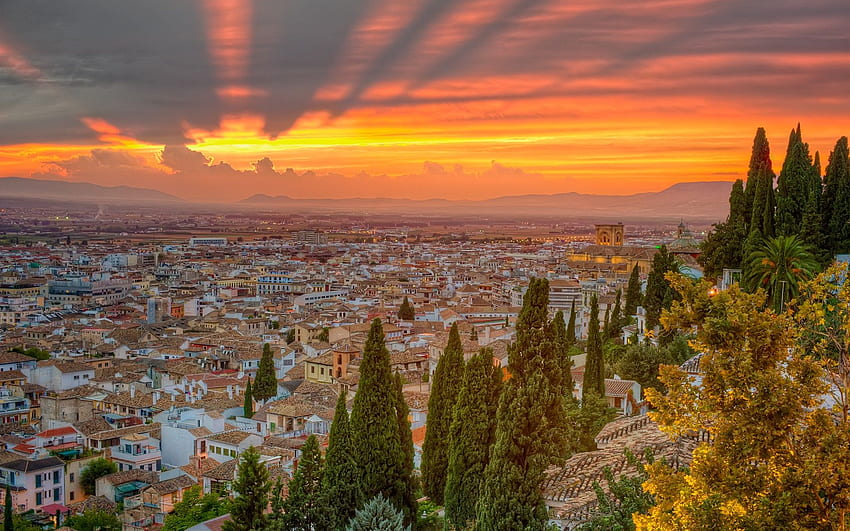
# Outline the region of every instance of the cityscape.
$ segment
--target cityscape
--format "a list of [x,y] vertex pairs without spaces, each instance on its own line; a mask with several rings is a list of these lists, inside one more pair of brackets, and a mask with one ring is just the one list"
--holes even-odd
[[587,0],[310,0],[82,1],[8,0],[0,4],[0,494],[3,531],[643,531],[847,530],[850,507],[850,146],[850,9],[845,0],[776,1],[664,0],[620,4]]

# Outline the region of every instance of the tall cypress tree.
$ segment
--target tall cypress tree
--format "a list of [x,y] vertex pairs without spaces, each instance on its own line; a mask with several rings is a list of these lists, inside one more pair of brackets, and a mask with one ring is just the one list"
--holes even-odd
[[[569,333],[564,323],[563,312],[559,310],[553,319],[551,325],[557,356],[561,360],[560,367],[562,375],[562,384],[565,396],[572,397],[573,386],[572,375],[572,362],[571,351],[574,341],[569,341]],[[575,326],[574,316],[571,316],[571,321]]]
[[[602,344],[602,339],[599,326],[599,315],[598,298],[594,294],[591,299],[588,327],[588,336],[586,348],[586,359],[582,390],[583,397],[593,394],[603,397],[605,396],[604,382],[604,362]],[[587,402],[588,398],[583,401]]]
[[569,320],[566,329],[566,335],[565,339],[569,348],[576,344],[576,304],[574,300],[571,306],[571,310]]
[[701,244],[701,254],[698,259],[703,268],[706,277],[714,279],[720,278],[724,269],[735,269],[740,268],[743,261],[742,244],[747,235],[747,228],[751,219],[745,214],[745,192],[743,186],[743,181],[739,179],[733,185],[730,195],[730,212],[725,222],[715,224],[714,229]]
[[[755,135],[747,177],[746,187],[743,199],[743,210],[744,222],[748,226],[753,214],[753,205],[754,204],[758,181],[765,175],[771,175],[771,181],[773,176],[772,163],[770,157],[770,148],[764,127],[759,127]],[[747,226],[747,233],[749,229]]]
[[4,510],[4,531],[14,531],[14,526],[12,500],[11,490],[7,485],[5,489]]
[[413,307],[408,298],[405,296],[397,314],[398,318],[402,320],[415,320],[415,311]]
[[848,139],[845,135],[839,139],[829,157],[824,183],[823,211],[825,228],[824,232],[827,236],[827,245],[832,253],[847,253],[850,249],[850,152],[848,148]]
[[291,480],[288,484],[288,497],[281,503],[283,514],[277,515],[275,528],[281,531],[312,531],[321,527],[327,513],[327,508],[323,506],[324,499],[320,494],[320,488],[322,484],[323,464],[318,442],[315,435],[310,435],[301,450],[301,458]]
[[624,310],[627,317],[630,318],[636,314],[638,305],[639,307],[642,303],[642,298],[639,265],[635,264],[631,272],[627,287],[625,306]]
[[674,256],[669,252],[663,244],[653,257],[652,266],[648,276],[645,296],[643,305],[646,310],[646,326],[648,330],[652,330],[659,324],[662,310],[667,309],[674,298],[676,293],[664,276],[669,272],[679,270]]
[[327,510],[323,528],[338,530],[343,529],[354,515],[362,500],[358,465],[356,460],[346,403],[347,394],[343,392],[339,397],[329,435],[324,472],[322,479],[321,494],[324,506]]
[[622,333],[622,329],[624,325],[624,320],[622,315],[621,302],[622,290],[617,290],[615,299],[615,303],[610,318],[608,335],[605,340],[611,339],[616,341],[620,340]]
[[455,404],[462,381],[464,361],[462,344],[456,322],[451,327],[447,344],[437,364],[428,405],[427,428],[423,445],[421,468],[424,493],[436,504],[442,505],[448,462],[448,438]]
[[829,262],[830,254],[826,247],[826,236],[823,231],[822,200],[823,185],[820,170],[821,166],[819,154],[817,151],[812,166],[808,186],[808,199],[804,207],[801,225],[799,232],[800,238],[810,247],[820,263],[825,265]]
[[517,323],[516,343],[509,349],[509,370],[511,375],[501,396],[497,416],[496,439],[488,465],[476,513],[476,529],[491,531],[543,528],[549,517],[539,489],[545,470],[549,464],[563,456],[566,437],[565,401],[553,335],[547,319],[548,295],[548,280],[535,278],[530,282]]
[[408,522],[416,522],[418,505],[416,495],[417,481],[413,474],[414,468],[414,452],[409,408],[404,398],[403,392],[404,380],[400,374],[394,374],[393,384],[397,426],[401,445],[401,465],[402,473],[397,481],[396,489],[400,494],[400,503],[399,507]]
[[390,363],[390,356],[385,344],[381,321],[376,318],[372,323],[365,346],[360,367],[360,378],[350,421],[354,450],[360,474],[363,499],[370,499],[380,492],[400,510],[405,510],[413,479],[406,473],[407,452],[403,449],[399,427],[396,394]]
[[475,518],[475,511],[496,431],[496,417],[501,386],[501,370],[492,363],[492,350],[483,348],[469,360],[464,370],[463,381],[454,412],[450,433],[449,463],[444,497],[446,517],[457,528],[462,529]]
[[253,408],[253,396],[251,380],[249,377],[244,394],[243,413],[244,418],[252,418],[254,413]]
[[236,480],[232,486],[237,495],[230,503],[230,511],[231,519],[223,524],[223,531],[250,531],[264,528],[266,517],[264,513],[268,505],[268,498],[270,486],[268,472],[265,466],[259,462],[259,453],[251,446],[241,456]]
[[255,378],[253,390],[253,396],[259,400],[264,401],[277,395],[277,382],[272,351],[269,344],[265,343],[263,347],[263,352]]
[[[803,143],[799,123],[796,131],[792,131],[789,141],[787,156],[777,182],[776,195],[776,235],[790,235],[799,234],[803,219],[803,212],[809,200],[812,169],[812,161],[807,143]],[[765,236],[774,236],[766,234],[764,230]]]

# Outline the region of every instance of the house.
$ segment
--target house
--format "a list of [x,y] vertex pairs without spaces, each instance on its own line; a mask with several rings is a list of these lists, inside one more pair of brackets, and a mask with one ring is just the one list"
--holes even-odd
[[6,352],[0,352],[0,372],[17,370],[20,371],[28,371],[34,369],[37,365],[37,361],[33,358],[17,352],[8,351]]
[[48,506],[56,504],[62,505],[65,501],[64,472],[64,462],[56,457],[51,456],[34,459],[19,458],[0,464],[0,482],[12,491],[12,503],[19,513],[31,510],[41,510]]
[[333,373],[334,352],[329,352],[313,358],[309,358],[305,359],[305,375],[307,380],[312,382],[319,383],[330,384],[334,382]]
[[[28,379],[30,383],[40,385],[51,391],[59,392],[69,390],[88,383],[95,375],[95,369],[89,365],[72,361],[47,360],[38,362],[35,368],[29,371]],[[26,370],[22,371],[26,374]]]
[[127,470],[106,475],[96,480],[96,495],[117,503],[123,502],[125,498],[131,497],[140,493],[142,489],[150,485],[159,481],[159,474],[155,472],[138,469]]
[[4,388],[0,388],[0,424],[21,423],[28,423],[30,419],[30,399],[23,397],[13,396],[9,390]]
[[201,441],[200,450],[201,455],[206,455],[216,460],[221,462],[233,459],[238,459],[244,451],[253,446],[259,446],[263,441],[261,436],[237,430],[233,430],[208,436]]
[[325,434],[329,432],[330,423],[333,418],[333,410],[327,407],[310,403],[299,397],[291,397],[271,403],[266,412],[266,420],[269,434],[287,437],[298,437],[313,434]]
[[117,464],[119,471],[139,469],[151,471],[161,471],[162,457],[160,447],[160,441],[146,434],[138,433],[130,433],[119,438],[119,444],[111,450],[111,460]]

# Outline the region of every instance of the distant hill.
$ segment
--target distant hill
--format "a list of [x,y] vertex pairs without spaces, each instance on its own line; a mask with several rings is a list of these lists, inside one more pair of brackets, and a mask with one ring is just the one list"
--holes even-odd
[[48,200],[60,200],[66,202],[151,203],[170,203],[184,201],[178,197],[155,190],[126,186],[114,186],[110,187],[87,183],[82,183],[14,177],[1,177],[0,182],[0,198],[26,198]]
[[253,195],[239,204],[296,211],[307,210],[316,211],[390,213],[491,216],[496,217],[522,216],[630,220],[655,220],[677,218],[706,221],[720,221],[728,214],[728,199],[733,183],[725,181],[678,183],[658,192],[649,192],[627,195],[603,195],[571,193],[508,196],[476,201],[454,201],[439,199],[418,200],[379,198],[324,199],[296,199],[286,196]]

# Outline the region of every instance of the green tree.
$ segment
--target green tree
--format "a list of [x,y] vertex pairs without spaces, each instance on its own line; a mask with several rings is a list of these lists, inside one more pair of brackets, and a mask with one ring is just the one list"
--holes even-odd
[[829,157],[824,183],[824,188],[822,205],[824,232],[827,237],[826,247],[833,253],[845,253],[850,252],[850,152],[848,148],[848,139],[845,135],[839,139]]
[[524,296],[523,306],[517,321],[515,342],[509,349],[509,378],[502,393],[497,414],[496,438],[487,468],[476,513],[475,529],[490,530],[543,529],[549,516],[540,491],[540,486],[546,467],[565,456],[572,448],[564,443],[568,440],[567,433],[566,402],[560,368],[552,331],[547,319],[549,286],[547,279],[533,278]]
[[400,494],[400,508],[403,514],[413,523],[417,521],[417,513],[418,505],[416,492],[419,488],[419,480],[414,474],[414,463],[415,457],[410,420],[410,411],[403,394],[404,380],[400,374],[395,374],[393,379],[394,389],[394,397],[399,438],[401,443],[401,468],[402,472],[397,483],[397,490]]
[[[747,176],[746,188],[744,192],[743,203],[743,212],[744,220],[747,226],[747,234],[751,229],[749,225],[754,213],[754,205],[757,188],[759,181],[764,180],[767,175],[772,183],[775,175],[772,168],[769,143],[764,128],[759,127],[755,136]],[[758,213],[759,220],[763,214],[763,204]]]
[[616,293],[615,302],[609,321],[609,327],[608,334],[603,340],[613,340],[616,342],[620,342],[623,327],[625,326],[625,319],[622,313],[622,301],[621,303],[622,290],[618,290]]
[[415,312],[414,308],[407,297],[405,296],[397,314],[398,318],[402,320],[415,320]]
[[747,228],[749,221],[745,213],[745,193],[743,187],[743,181],[739,179],[734,183],[730,196],[730,212],[725,222],[714,225],[714,229],[701,244],[701,253],[698,259],[699,263],[704,269],[705,276],[715,280],[721,277],[724,269],[740,269],[743,259],[743,250],[742,243],[747,235]]
[[623,378],[637,381],[643,389],[651,388],[662,389],[658,378],[660,365],[666,364],[679,365],[691,358],[695,354],[688,344],[688,338],[680,334],[674,334],[670,342],[666,345],[658,346],[643,342],[619,346],[616,350],[613,362],[614,373]]
[[291,480],[288,484],[288,495],[281,505],[282,513],[275,516],[277,529],[289,531],[311,531],[319,527],[321,523],[325,520],[328,508],[324,506],[324,499],[319,495],[322,482],[323,468],[322,458],[317,439],[315,435],[310,435],[301,450],[301,458]]
[[421,466],[423,489],[426,496],[439,505],[443,505],[443,495],[445,488],[449,446],[449,434],[454,410],[463,377],[464,359],[463,348],[457,324],[454,322],[450,330],[447,344],[437,363],[428,404],[427,428],[423,445]]
[[599,314],[598,299],[595,293],[591,298],[591,304],[589,313],[588,330],[588,337],[586,347],[586,358],[585,369],[583,377],[582,392],[583,397],[594,394],[598,397],[605,397],[605,375],[603,351],[602,347],[603,343],[599,326]]
[[270,486],[268,470],[259,460],[261,455],[251,446],[241,456],[236,480],[233,485],[236,496],[230,504],[229,511],[231,519],[223,524],[223,531],[249,531],[261,529],[265,526],[266,520],[265,512],[268,506]]
[[566,329],[566,334],[565,339],[567,343],[567,346],[571,348],[576,342],[576,305],[574,300],[571,306],[571,310],[569,320]]
[[80,481],[85,493],[91,495],[95,495],[95,485],[97,479],[106,475],[114,473],[118,471],[117,465],[113,462],[104,458],[99,458],[90,462],[82,471],[80,475]]
[[[366,342],[360,367],[360,379],[354,401],[350,422],[354,447],[360,473],[364,499],[370,499],[380,493],[401,511],[409,510],[407,504],[414,480],[407,472],[407,461],[408,451],[402,447],[402,437],[398,415],[395,384],[390,367],[390,355],[385,345],[381,322],[376,318],[372,323]],[[412,520],[413,515],[409,513],[408,518]]]
[[772,237],[775,233],[775,204],[776,202],[773,184],[775,176],[772,171],[768,171],[767,168],[763,168],[754,184],[755,188],[750,221],[748,229],[748,234],[758,231],[762,234]]
[[752,286],[765,289],[767,293],[767,302],[777,312],[783,311],[787,302],[797,296],[799,283],[812,278],[819,268],[819,264],[814,256],[801,240],[796,235],[773,238],[765,241],[750,254],[747,281]]
[[33,347],[25,349],[20,346],[9,349],[13,352],[16,352],[22,354],[40,361],[48,360],[51,359],[50,353],[47,351],[36,348],[38,347]]
[[659,324],[662,310],[666,309],[675,297],[675,293],[665,275],[669,272],[678,272],[678,265],[675,256],[668,252],[667,247],[663,244],[653,257],[652,266],[647,279],[647,284],[643,304],[646,311],[646,328],[651,331]]
[[[563,392],[568,399],[572,399],[572,393],[574,388],[574,384],[572,378],[572,350],[575,340],[574,333],[571,342],[568,330],[564,323],[563,312],[559,310],[553,319],[551,325],[555,346],[560,364]],[[575,324],[574,312],[571,316],[571,322],[573,326],[573,333]]]
[[12,504],[13,506],[11,491],[8,485],[5,489],[4,508],[4,531],[14,531],[13,509]]
[[356,514],[352,519],[347,528],[347,531],[410,531],[411,527],[404,524],[404,515],[390,501],[386,499],[379,493],[365,504]]
[[491,448],[495,439],[496,417],[501,386],[502,371],[492,363],[492,349],[483,348],[469,360],[463,372],[463,380],[455,407],[449,438],[450,444],[448,469],[444,497],[446,517],[455,526],[462,529],[475,518],[475,512],[486,467],[489,461]]
[[[181,531],[200,523],[217,517],[227,513],[227,503],[215,492],[204,495],[200,486],[192,486],[184,493],[182,501],[175,504],[173,512],[166,516],[163,526],[163,531]],[[121,529],[120,524],[116,529]]]
[[[632,514],[646,514],[654,504],[654,497],[643,490],[642,483],[648,479],[643,463],[627,449],[626,456],[628,462],[637,468],[637,475],[631,477],[623,475],[616,479],[610,467],[606,467],[603,472],[608,489],[608,494],[604,491],[598,482],[594,482],[593,486],[598,503],[590,520],[576,528],[580,531],[631,531],[636,530]],[[644,459],[651,464],[654,460],[651,451],[647,451]]]
[[269,344],[265,343],[263,347],[263,352],[255,378],[252,392],[254,398],[260,401],[264,401],[277,396],[277,382],[272,351]]
[[291,328],[287,331],[286,336],[286,342],[287,344],[291,344],[295,341],[296,337],[295,328]]
[[[65,520],[64,525],[78,531],[121,531],[122,525],[116,514],[102,510],[93,510],[80,514],[72,515]],[[180,529],[186,529],[185,527]]]
[[[694,433],[705,433],[711,442],[701,442],[696,448],[690,468],[675,470],[659,461],[647,467],[649,478],[643,489],[655,496],[656,504],[647,515],[634,517],[638,529],[841,529],[850,503],[850,468],[850,427],[832,401],[823,401],[830,386],[822,363],[796,344],[801,332],[789,313],[779,314],[765,309],[765,293],[747,294],[735,287],[710,297],[707,282],[693,283],[680,277],[672,279],[682,298],[663,319],[666,327],[687,331],[697,329],[693,347],[703,354],[700,365],[701,377],[699,383],[675,366],[663,366],[660,378],[669,391],[664,395],[649,388],[648,398],[658,409],[650,414],[664,432],[675,438]],[[819,321],[824,308],[813,307],[809,316]],[[846,396],[846,381],[836,396]]]
[[244,396],[243,411],[243,416],[246,418],[252,418],[254,414],[253,407],[253,396],[251,380],[249,377],[247,384]]
[[639,266],[636,263],[631,272],[627,287],[624,311],[626,317],[630,319],[637,313],[637,307],[642,304],[642,296],[640,274]]
[[799,123],[795,132],[792,130],[789,141],[788,152],[781,172],[777,180],[776,197],[776,234],[786,236],[799,234],[803,219],[803,212],[809,199],[812,170],[812,161],[809,151],[808,143],[803,143]]
[[327,509],[325,527],[336,530],[343,529],[354,515],[361,502],[361,492],[359,472],[353,444],[348,412],[346,408],[347,400],[347,395],[344,391],[339,397],[329,435],[324,472],[322,479],[321,493],[324,505]]

